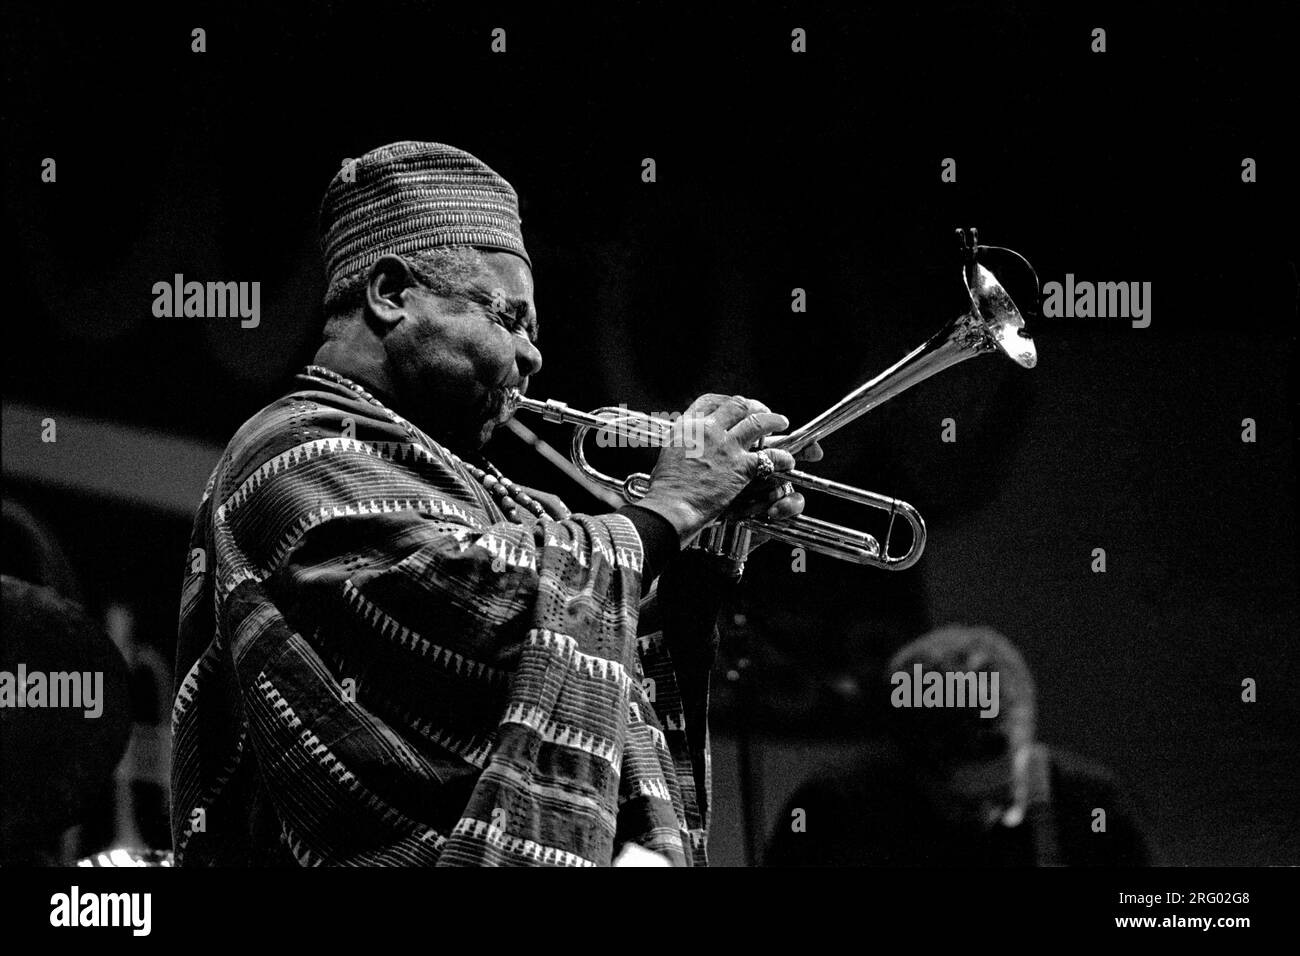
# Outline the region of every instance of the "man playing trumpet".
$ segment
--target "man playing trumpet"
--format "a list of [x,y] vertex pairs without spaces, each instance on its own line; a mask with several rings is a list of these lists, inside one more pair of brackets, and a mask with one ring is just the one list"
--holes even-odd
[[803,499],[778,477],[796,464],[785,451],[749,449],[789,424],[760,403],[737,396],[704,395],[688,407],[659,456],[648,496],[609,515],[573,515],[557,498],[522,488],[501,474],[479,451],[542,366],[531,264],[523,245],[515,190],[476,157],[442,144],[401,142],[372,151],[335,176],[324,197],[320,226],[327,276],[325,341],[291,393],[256,414],[235,435],[212,474],[194,523],[182,595],[174,708],[173,835],[178,865],[602,865],[639,859],[683,865],[704,863],[709,801],[707,702],[718,606],[731,576],[709,556],[681,549],[722,512],[787,519],[802,513]]

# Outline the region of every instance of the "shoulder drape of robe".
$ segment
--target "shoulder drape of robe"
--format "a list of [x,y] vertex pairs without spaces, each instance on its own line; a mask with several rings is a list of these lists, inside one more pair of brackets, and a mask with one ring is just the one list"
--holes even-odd
[[271,405],[241,427],[213,472],[196,517],[183,582],[173,717],[172,826],[177,864],[426,865],[609,865],[617,846],[631,839],[679,864],[704,864],[709,791],[706,710],[713,618],[684,627],[703,634],[674,639],[650,593],[646,626],[640,627],[643,551],[634,523],[621,514],[511,524],[459,461],[421,431],[339,384],[304,375],[301,390]]

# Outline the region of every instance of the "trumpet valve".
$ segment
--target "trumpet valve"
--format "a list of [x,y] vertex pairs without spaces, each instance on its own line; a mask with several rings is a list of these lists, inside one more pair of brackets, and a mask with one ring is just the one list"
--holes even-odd
[[694,547],[713,555],[724,557],[742,566],[752,547],[752,532],[745,522],[732,520],[721,520],[706,527],[700,534]]

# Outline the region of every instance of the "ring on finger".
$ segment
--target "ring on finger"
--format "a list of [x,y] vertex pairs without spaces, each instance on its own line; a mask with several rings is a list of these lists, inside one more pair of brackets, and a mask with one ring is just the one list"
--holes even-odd
[[761,450],[756,453],[757,465],[757,479],[764,479],[770,478],[775,471],[775,464],[769,451],[765,450]]

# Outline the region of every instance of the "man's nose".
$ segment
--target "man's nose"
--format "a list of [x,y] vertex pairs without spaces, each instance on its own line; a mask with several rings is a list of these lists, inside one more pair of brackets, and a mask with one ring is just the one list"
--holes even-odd
[[520,335],[517,347],[517,362],[521,378],[536,374],[542,367],[542,355],[536,345]]

